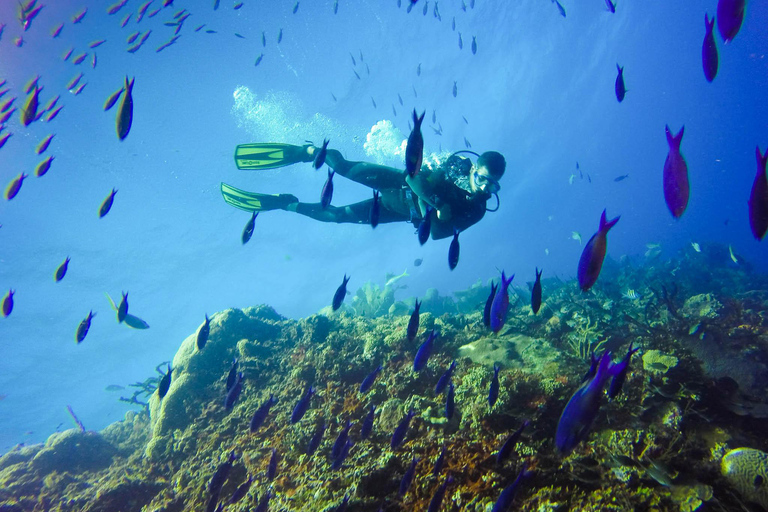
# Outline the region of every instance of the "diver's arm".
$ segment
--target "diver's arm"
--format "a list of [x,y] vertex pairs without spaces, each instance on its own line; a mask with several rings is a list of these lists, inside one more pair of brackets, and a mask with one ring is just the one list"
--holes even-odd
[[423,176],[423,172],[419,172],[413,177],[406,174],[405,180],[411,189],[418,197],[422,216],[426,214],[426,205],[432,207],[437,213],[439,220],[446,220],[450,219],[451,215],[450,205],[446,202],[442,200],[436,195],[432,195],[428,193],[429,184]]

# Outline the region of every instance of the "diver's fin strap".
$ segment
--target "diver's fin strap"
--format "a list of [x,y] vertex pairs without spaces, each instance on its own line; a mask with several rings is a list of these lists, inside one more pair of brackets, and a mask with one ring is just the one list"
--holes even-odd
[[237,168],[241,170],[273,169],[293,164],[301,161],[298,157],[301,151],[301,147],[287,144],[277,143],[253,143],[249,144],[243,144],[236,146],[234,158]]
[[233,187],[232,186],[222,182],[221,185],[221,193],[226,203],[236,208],[246,211],[257,211],[261,210],[261,202],[257,194],[252,193]]

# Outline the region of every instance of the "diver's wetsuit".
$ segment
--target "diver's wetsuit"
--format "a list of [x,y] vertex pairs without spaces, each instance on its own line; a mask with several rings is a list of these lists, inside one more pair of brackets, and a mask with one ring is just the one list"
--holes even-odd
[[[471,166],[470,160],[453,154],[436,170],[424,165],[416,177],[438,205],[449,204],[451,209],[450,219],[444,220],[438,219],[436,212],[432,210],[431,235],[434,240],[453,236],[454,228],[462,231],[480,220],[485,215],[487,199],[491,196],[481,193],[473,194],[457,185],[454,179],[462,176],[467,180]],[[417,227],[423,216],[417,195],[411,191],[405,180],[406,174],[403,170],[367,162],[349,161],[343,158],[339,150],[327,149],[326,162],[337,174],[380,192],[380,212],[379,223],[410,221]],[[297,213],[325,222],[366,224],[370,222],[370,214],[373,198],[346,206],[321,208],[320,203],[298,203],[295,209]]]

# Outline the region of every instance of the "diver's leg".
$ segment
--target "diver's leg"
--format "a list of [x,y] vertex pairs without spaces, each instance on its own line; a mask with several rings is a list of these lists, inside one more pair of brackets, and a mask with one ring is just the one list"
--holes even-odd
[[[370,212],[373,202],[373,198],[365,201],[360,202],[349,205],[336,207],[331,205],[323,209],[320,203],[294,203],[287,206],[286,210],[293,211],[316,220],[324,222],[349,223],[366,224],[370,222]],[[379,223],[387,223],[405,221],[409,221],[408,217],[381,207],[380,214]]]
[[400,189],[406,185],[405,178],[405,172],[399,169],[365,162],[351,161],[344,159],[339,150],[327,149],[326,163],[338,174],[368,187],[379,190],[390,189]]

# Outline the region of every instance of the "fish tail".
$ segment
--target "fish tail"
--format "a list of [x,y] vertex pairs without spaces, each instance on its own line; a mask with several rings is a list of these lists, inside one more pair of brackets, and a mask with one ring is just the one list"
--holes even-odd
[[601,215],[599,231],[606,233],[617,223],[620,218],[620,215],[610,221],[606,221],[606,210],[604,209]]
[[681,128],[680,132],[676,136],[672,133],[668,125],[666,125],[665,129],[667,141],[671,149],[679,150],[684,131],[684,124]]
[[766,171],[766,165],[768,162],[768,146],[766,149],[765,153],[761,154],[759,147],[758,145],[756,148],[756,155],[758,167],[758,173],[761,169],[764,174]]

